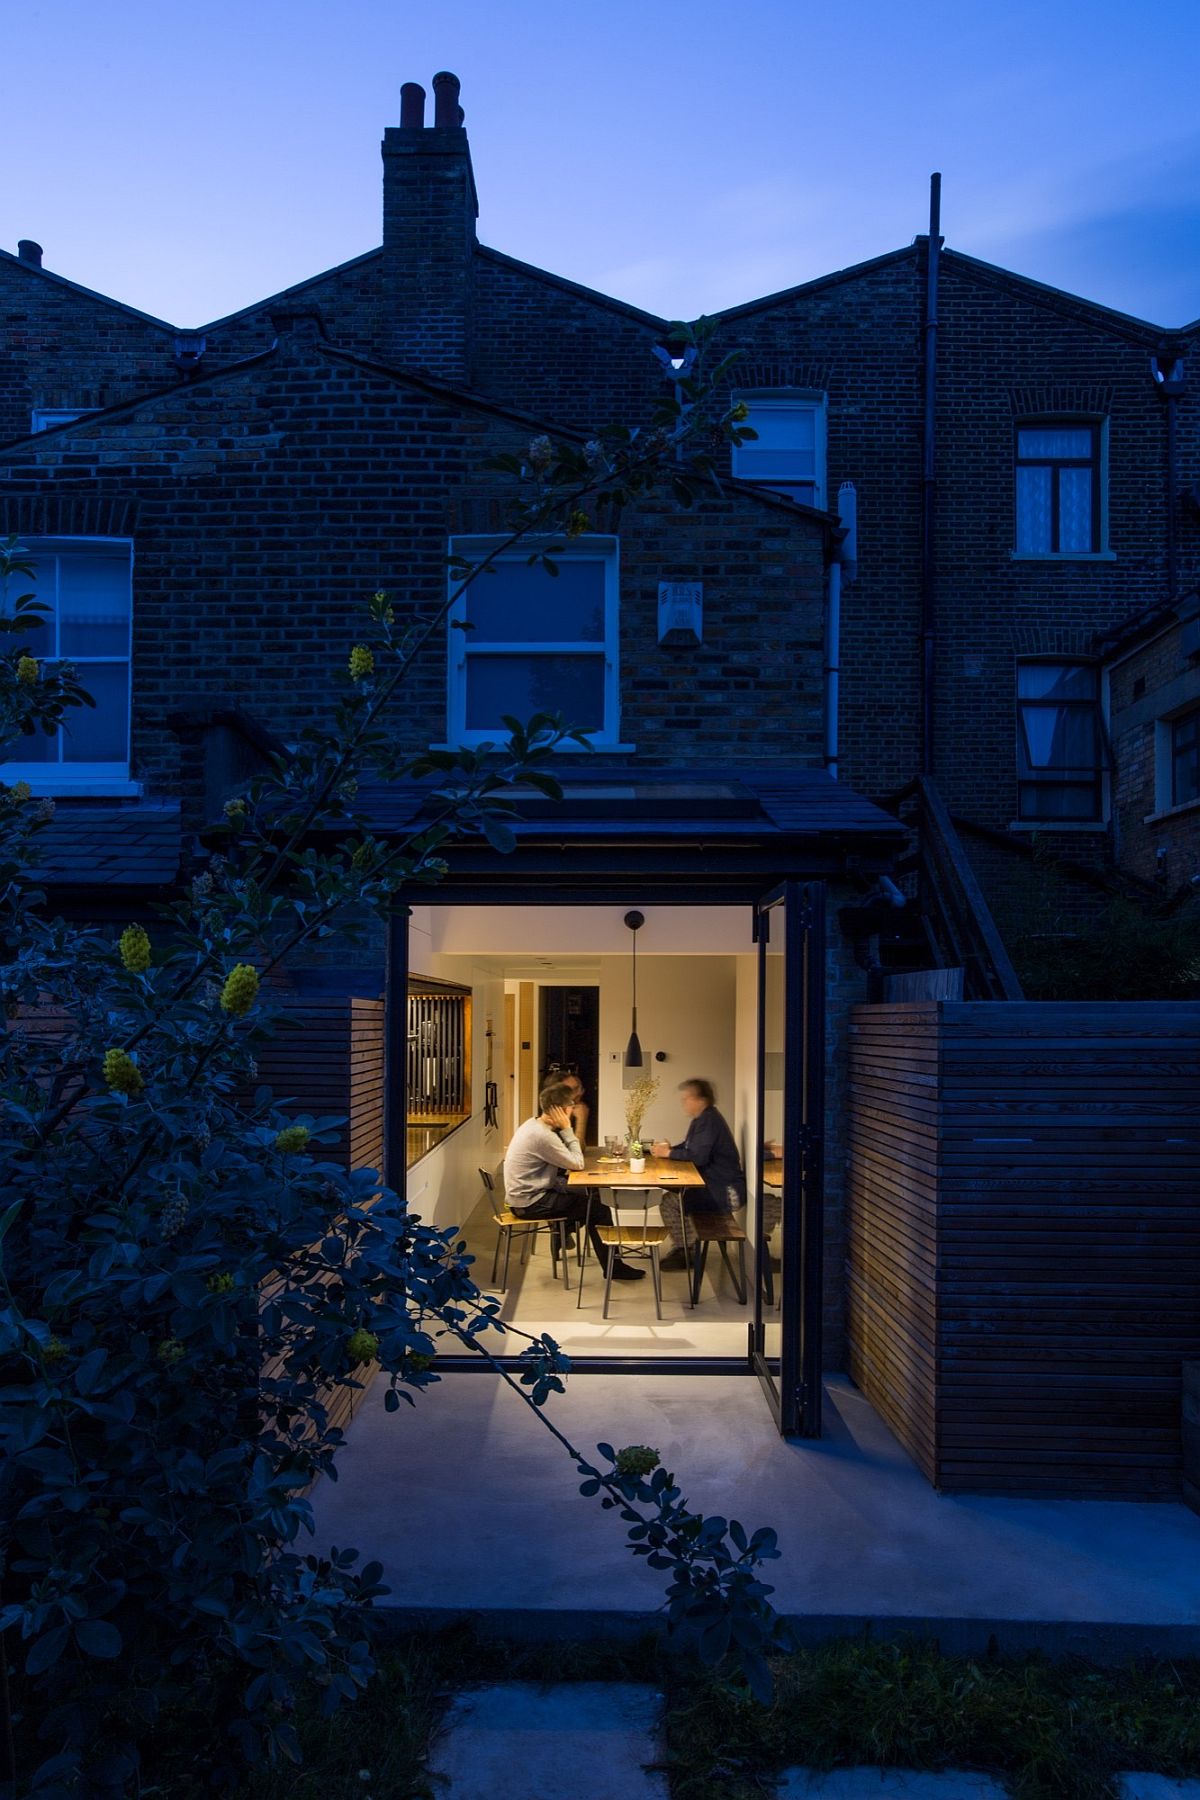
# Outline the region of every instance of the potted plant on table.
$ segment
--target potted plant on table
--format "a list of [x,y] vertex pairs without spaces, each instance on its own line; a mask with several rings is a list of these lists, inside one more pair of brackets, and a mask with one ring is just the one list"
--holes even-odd
[[652,1075],[643,1075],[625,1093],[625,1114],[629,1140],[629,1161],[631,1173],[641,1173],[645,1167],[645,1151],[641,1136],[642,1125],[645,1113],[659,1089],[659,1079]]

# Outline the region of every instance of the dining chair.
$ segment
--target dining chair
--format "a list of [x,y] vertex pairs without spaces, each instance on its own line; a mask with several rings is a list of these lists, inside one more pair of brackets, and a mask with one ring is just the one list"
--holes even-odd
[[[659,1205],[660,1189],[655,1186],[642,1188],[622,1187],[609,1190],[608,1202],[614,1218],[611,1225],[600,1224],[597,1229],[599,1239],[610,1251],[605,1277],[603,1318],[608,1319],[614,1260],[618,1254],[625,1260],[649,1260],[655,1299],[656,1317],[662,1320],[661,1293],[660,1251],[669,1234],[665,1223],[649,1224],[650,1207]],[[622,1213],[640,1222],[622,1223]],[[581,1270],[580,1296],[582,1292],[582,1274]]]
[[536,1247],[537,1233],[543,1225],[549,1227],[553,1274],[556,1279],[561,1265],[563,1286],[569,1290],[570,1283],[567,1262],[567,1232],[573,1221],[563,1217],[524,1218],[509,1209],[492,1173],[480,1167],[478,1172],[491,1204],[497,1228],[497,1235],[493,1259],[491,1285],[496,1287],[501,1247],[504,1251],[503,1279],[500,1284],[501,1293],[507,1290],[510,1254],[514,1232],[522,1240],[521,1263],[527,1262],[531,1247]]

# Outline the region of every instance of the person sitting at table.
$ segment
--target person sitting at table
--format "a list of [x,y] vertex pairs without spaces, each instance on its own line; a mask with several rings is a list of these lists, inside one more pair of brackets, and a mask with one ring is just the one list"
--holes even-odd
[[746,1180],[735,1141],[724,1116],[716,1109],[714,1085],[705,1078],[690,1078],[680,1084],[680,1101],[689,1122],[685,1138],[675,1146],[663,1139],[652,1144],[652,1155],[691,1162],[704,1179],[704,1188],[685,1192],[681,1203],[679,1195],[664,1193],[660,1203],[661,1214],[674,1248],[660,1260],[661,1269],[684,1269],[687,1265],[682,1211],[728,1214],[746,1205]]
[[584,1098],[585,1090],[581,1079],[577,1073],[567,1073],[562,1078],[563,1082],[571,1088],[573,1097],[570,1103],[572,1129],[581,1144],[586,1144],[590,1109]]
[[[569,1189],[567,1173],[585,1169],[585,1156],[571,1125],[572,1088],[563,1080],[550,1082],[539,1094],[539,1113],[516,1129],[505,1154],[503,1172],[507,1209],[522,1220],[565,1218],[576,1224],[588,1220],[588,1194],[584,1188]],[[617,1256],[599,1239],[597,1224],[612,1224],[612,1213],[605,1203],[592,1201],[589,1237],[601,1268],[607,1270],[609,1255]],[[635,1280],[644,1278],[645,1271],[627,1264],[617,1257],[612,1270],[613,1280]]]

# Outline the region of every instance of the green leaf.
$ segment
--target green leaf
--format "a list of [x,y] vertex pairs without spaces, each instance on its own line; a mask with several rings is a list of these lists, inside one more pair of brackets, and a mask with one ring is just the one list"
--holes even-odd
[[123,1642],[119,1630],[107,1620],[88,1619],[80,1622],[75,1626],[75,1637],[79,1646],[87,1655],[101,1659],[114,1659],[120,1654]]

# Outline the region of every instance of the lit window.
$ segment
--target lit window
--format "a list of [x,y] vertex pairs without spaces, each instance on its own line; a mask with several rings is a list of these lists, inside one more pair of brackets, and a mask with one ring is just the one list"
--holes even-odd
[[1092,555],[1101,550],[1102,434],[1100,424],[1074,422],[1019,425],[1016,436],[1016,549],[1019,556]]
[[748,394],[734,396],[746,405],[749,416],[743,423],[758,435],[732,450],[732,471],[734,476],[763,486],[802,503],[821,508],[825,506],[826,415],[824,394]]
[[1019,818],[1023,820],[1098,820],[1102,815],[1103,785],[1103,739],[1100,720],[1097,670],[1090,664],[1030,661],[1017,664]]
[[30,635],[27,649],[42,662],[70,661],[95,705],[69,708],[63,725],[50,737],[40,730],[16,741],[14,761],[4,765],[4,780],[26,779],[42,793],[85,791],[128,782],[130,751],[131,595],[132,546],[125,539],[47,538],[26,539],[21,548],[34,569],[34,580],[15,575],[9,578],[9,596],[31,591],[50,610]]
[[[618,586],[616,541],[582,537],[553,556],[558,575],[528,561],[528,551],[499,556],[489,572],[478,574],[452,608],[449,639],[448,734],[452,743],[476,744],[505,737],[504,715],[524,721],[536,713],[560,714],[568,724],[588,730],[597,744],[618,742]],[[488,540],[459,538],[452,545],[453,555],[474,561],[487,554]]]
[[39,408],[33,409],[31,428],[33,434],[73,422],[80,418],[90,416],[96,409],[78,409]]
[[1200,799],[1200,709],[1196,709],[1171,721],[1170,730],[1171,806],[1180,806]]

